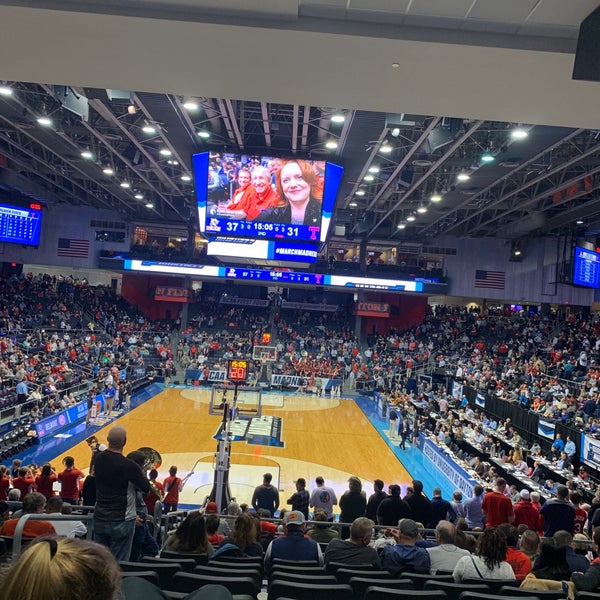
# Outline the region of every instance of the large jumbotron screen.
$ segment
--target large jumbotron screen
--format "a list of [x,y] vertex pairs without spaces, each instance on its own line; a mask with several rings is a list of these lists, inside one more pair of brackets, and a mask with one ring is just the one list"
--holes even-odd
[[200,231],[208,237],[222,236],[274,240],[288,240],[318,244],[326,240],[343,172],[343,167],[324,161],[289,159],[259,155],[222,154],[203,152],[192,156]]

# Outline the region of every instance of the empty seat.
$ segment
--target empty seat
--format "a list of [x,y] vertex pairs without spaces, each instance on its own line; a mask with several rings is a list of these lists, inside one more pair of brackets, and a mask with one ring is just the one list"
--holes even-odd
[[[513,587],[518,587],[519,584],[515,580],[493,579],[486,578],[484,582],[489,588],[491,594],[500,594],[501,588],[506,586]],[[468,579],[463,579],[461,583],[470,584],[481,584],[482,580],[479,578],[470,578]]]
[[148,570],[135,570],[133,571],[122,571],[122,577],[127,578],[134,577],[142,579],[151,583],[158,587],[159,585],[159,578],[158,574],[154,571]]
[[172,579],[175,573],[181,571],[181,565],[177,563],[172,564],[162,563],[155,563],[151,565],[144,562],[139,562],[119,561],[119,566],[122,572],[126,572],[150,570],[157,574],[159,582],[158,586],[165,589],[169,589],[171,586]]
[[276,600],[280,598],[284,598],[292,600],[351,600],[352,596],[352,588],[346,584],[318,584],[296,583],[289,581],[273,580],[269,588],[268,595],[268,600]]
[[465,591],[469,591],[483,593],[489,592],[489,588],[485,582],[478,584],[452,583],[433,580],[429,580],[424,583],[423,590],[441,590],[445,592],[448,600],[459,600],[460,595]]
[[285,572],[277,570],[272,572],[270,577],[271,581],[279,580],[284,581],[288,581],[298,583],[332,584],[337,584],[338,582],[333,575],[322,575],[302,574],[290,572]]
[[437,581],[450,583],[454,583],[454,578],[450,575],[435,575],[418,573],[404,572],[399,576],[402,578],[408,578],[412,580],[417,590],[422,590],[424,585],[426,581]]
[[331,561],[326,563],[325,567],[327,574],[334,574],[339,569],[346,569],[350,568],[356,571],[371,571],[378,570],[371,564],[351,564],[339,562]]
[[409,599],[430,600],[445,600],[446,596],[445,592],[438,590],[427,590],[393,589],[378,585],[367,588],[364,598],[366,600],[373,600],[396,599],[403,598],[407,600]]
[[385,579],[391,579],[392,577],[389,571],[383,570],[376,570],[372,568],[371,570],[356,570],[350,567],[343,569],[338,569],[335,574],[338,583],[349,583],[350,579],[354,577],[360,577],[364,576],[372,579],[376,579],[380,580]]
[[179,566],[179,570],[187,572],[192,572],[197,565],[196,561],[193,559],[174,559],[166,558],[146,557],[142,557],[141,562],[151,565],[156,563],[161,564],[174,564]]
[[197,564],[200,565],[208,563],[208,555],[204,554],[180,553],[163,550],[160,555],[161,558],[184,559],[194,559]]
[[408,579],[394,579],[390,578],[386,579],[378,578],[372,578],[369,576],[355,576],[350,579],[349,583],[352,588],[355,600],[361,600],[364,598],[366,591],[369,587],[383,587],[387,589],[414,589],[414,585],[412,581]]
[[257,587],[254,579],[250,577],[234,577],[230,576],[220,577],[202,574],[178,572],[173,578],[172,589],[179,592],[192,592],[205,585],[213,584],[218,585],[222,585],[228,589],[232,595],[239,594],[246,594],[256,598],[261,588]]
[[202,575],[220,577],[251,577],[255,582],[257,587],[260,588],[262,584],[262,572],[257,568],[244,567],[235,565],[220,567],[211,562],[210,561],[208,565],[198,565],[194,568],[193,573]]

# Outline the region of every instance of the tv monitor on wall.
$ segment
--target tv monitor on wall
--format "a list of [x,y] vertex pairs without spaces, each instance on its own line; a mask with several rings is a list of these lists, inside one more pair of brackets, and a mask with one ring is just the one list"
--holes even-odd
[[208,237],[222,236],[274,240],[292,240],[318,244],[326,240],[343,172],[343,167],[322,161],[252,155],[221,154],[204,152],[192,156],[200,231]]
[[31,203],[28,208],[3,204],[0,204],[0,242],[5,242],[39,247],[42,218],[42,210],[40,205]]
[[573,285],[595,288],[600,287],[600,254],[592,250],[587,249],[580,246],[575,246],[573,260]]

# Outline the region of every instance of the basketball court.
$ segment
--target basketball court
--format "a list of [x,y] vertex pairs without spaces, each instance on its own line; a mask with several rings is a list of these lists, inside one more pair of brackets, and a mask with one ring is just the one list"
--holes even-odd
[[[357,475],[363,482],[363,488],[370,495],[374,478],[382,478],[386,484],[397,483],[405,488],[412,478],[395,455],[390,443],[377,430],[353,400],[283,392],[262,392],[261,415],[250,420],[238,419],[232,421],[231,465],[229,479],[232,495],[239,503],[250,502],[254,487],[262,482],[263,472],[273,473],[273,483],[279,487],[282,508],[287,506],[285,501],[295,492],[294,480],[305,477],[309,489],[314,488],[314,479],[319,475],[340,494],[347,489],[348,476]],[[145,446],[153,447],[163,457],[158,480],[166,478],[170,465],[177,465],[180,478],[190,475],[180,496],[180,505],[192,507],[202,504],[212,488],[218,433],[222,424],[222,416],[209,414],[209,406],[214,395],[211,387],[177,386],[166,389],[95,433],[101,443],[105,443],[108,430],[116,424],[124,426],[128,433],[126,452]],[[62,458],[68,454],[75,457],[76,465],[86,472],[91,452],[85,442],[81,442],[51,461],[59,469]],[[244,402],[251,404],[255,401],[248,394]]]

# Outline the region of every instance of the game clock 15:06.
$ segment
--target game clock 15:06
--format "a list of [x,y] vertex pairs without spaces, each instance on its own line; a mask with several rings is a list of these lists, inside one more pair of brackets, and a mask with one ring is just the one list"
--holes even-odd
[[229,360],[227,367],[227,376],[228,380],[236,382],[242,382],[247,380],[248,374],[248,360]]

